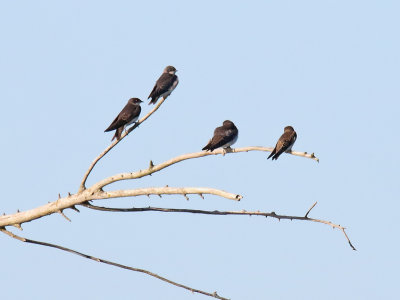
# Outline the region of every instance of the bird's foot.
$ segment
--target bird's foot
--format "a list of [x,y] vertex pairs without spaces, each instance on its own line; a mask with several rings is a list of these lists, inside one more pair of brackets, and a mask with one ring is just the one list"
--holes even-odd
[[233,153],[234,152],[234,148],[233,150],[229,145],[229,147],[223,148],[224,154],[225,155],[227,153]]

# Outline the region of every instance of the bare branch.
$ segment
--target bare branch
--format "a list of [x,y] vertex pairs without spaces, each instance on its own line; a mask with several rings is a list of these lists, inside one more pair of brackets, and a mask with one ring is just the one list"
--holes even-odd
[[333,223],[329,221],[318,219],[306,217],[311,210],[317,203],[316,201],[304,217],[299,216],[295,216],[279,215],[274,212],[267,213],[265,212],[253,211],[249,212],[244,210],[242,211],[220,211],[216,210],[212,211],[191,209],[186,209],[164,208],[154,207],[132,208],[113,208],[96,206],[86,203],[82,205],[85,207],[96,210],[112,212],[140,212],[147,211],[168,212],[172,212],[201,214],[214,215],[251,215],[269,217],[275,218],[279,220],[283,219],[298,220],[308,221],[322,223],[341,230],[344,234],[349,244],[353,250],[357,250],[352,244],[345,231],[345,227]]
[[54,244],[33,240],[18,236],[7,230],[3,227],[0,227],[0,231],[8,235],[13,238],[23,242],[54,248],[61,250],[89,259],[102,263],[110,265],[124,269],[133,271],[143,273],[156,278],[173,285],[190,291],[193,293],[197,293],[212,297],[217,299],[228,300],[227,298],[222,297],[217,294],[217,292],[211,293],[196,289],[190,287],[173,281],[161,276],[149,271],[143,269],[135,268],[120,264],[114,262],[99,258],[86,254],[64,247]]
[[222,197],[228,199],[232,200],[239,201],[243,198],[241,195],[229,193],[222,190],[214,189],[213,188],[199,187],[201,188],[193,187],[176,188],[172,187],[154,187],[152,188],[146,188],[127,190],[119,190],[107,192],[101,192],[96,195],[96,199],[103,199],[125,197],[137,196],[148,195],[174,195],[179,194],[185,196],[186,199],[188,194],[210,194]]
[[[225,153],[236,153],[254,151],[270,152],[274,149],[270,147],[248,146],[250,147],[237,148],[226,151],[222,149],[216,149],[211,152],[206,151],[184,154],[171,159],[157,165],[153,165],[153,161],[147,169],[134,172],[117,174],[110,177],[104,179],[93,185],[96,189],[100,189],[107,185],[117,181],[141,178],[152,174],[170,166],[177,163],[185,160],[203,157],[213,155],[225,155]],[[294,155],[312,159],[319,162],[319,158],[316,158],[314,154],[307,154],[307,152],[297,152],[293,151],[288,153]]]
[[100,159],[101,159],[112,149],[121,141],[131,132],[135,129],[148,118],[160,107],[165,100],[166,99],[162,98],[151,111],[137,122],[131,127],[127,130],[129,131],[123,133],[120,140],[117,139],[113,142],[97,157],[94,160],[89,167],[84,176],[82,180],[79,188],[79,192],[81,192],[86,189],[85,188],[85,184],[87,179],[94,167]]
[[102,199],[109,199],[113,198],[137,196],[154,194],[155,195],[170,194],[168,195],[177,194],[210,194],[222,197],[228,199],[238,201],[243,198],[241,195],[229,193],[222,190],[207,188],[187,187],[183,188],[165,187],[158,187],[128,190],[106,191],[95,189],[91,187],[82,192],[62,198],[60,198],[55,201],[33,209],[13,214],[0,216],[0,226],[11,226],[20,227],[21,224],[27,222],[55,213],[59,213],[68,208],[72,208],[76,205],[81,204],[88,201]]

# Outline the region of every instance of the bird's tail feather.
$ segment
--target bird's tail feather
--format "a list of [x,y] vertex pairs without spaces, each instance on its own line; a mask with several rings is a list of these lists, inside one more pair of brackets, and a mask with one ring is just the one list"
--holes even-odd
[[118,140],[122,139],[121,138],[121,135],[123,130],[123,126],[118,128],[117,128],[113,137],[111,141],[112,141],[116,138]]
[[[276,152],[276,149],[274,149],[270,154],[267,159],[268,159],[274,156]],[[271,159],[274,160],[274,158]]]

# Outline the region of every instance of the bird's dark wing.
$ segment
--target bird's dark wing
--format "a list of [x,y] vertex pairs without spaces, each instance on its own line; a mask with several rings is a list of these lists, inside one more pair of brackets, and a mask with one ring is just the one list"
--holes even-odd
[[173,84],[177,77],[176,75],[167,73],[163,73],[157,81],[152,91],[148,97],[149,100],[149,98],[156,99],[163,94],[169,90],[169,89]]
[[105,131],[106,132],[116,129],[125,125],[131,121],[139,115],[141,111],[141,107],[138,105],[133,105],[127,104],[124,108],[119,114]]
[[268,159],[274,156],[276,152],[277,148],[277,145],[276,145],[272,152],[270,154],[267,159]]
[[215,129],[213,138],[211,140],[202,150],[208,150],[212,151],[217,148],[221,147],[231,141],[234,137],[237,131],[238,130],[230,129],[228,130],[222,127],[219,127]]

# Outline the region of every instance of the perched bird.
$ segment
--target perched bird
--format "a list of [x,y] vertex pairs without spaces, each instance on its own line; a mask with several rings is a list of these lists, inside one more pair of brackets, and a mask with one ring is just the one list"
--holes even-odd
[[268,157],[267,159],[271,158],[272,156],[272,160],[277,160],[282,153],[290,151],[297,138],[297,135],[292,126],[287,126],[284,128],[284,132],[279,139],[274,149]]
[[218,127],[214,130],[214,136],[202,150],[206,150],[213,151],[213,150],[221,147],[225,149],[228,148],[236,142],[238,138],[238,130],[234,123],[229,120],[225,120],[222,125],[224,126]]
[[124,128],[133,123],[137,121],[141,111],[140,102],[144,102],[137,98],[131,98],[126,105],[118,115],[115,119],[105,131],[106,132],[113,131],[111,130],[116,130],[114,137],[111,139],[117,138],[118,141],[121,137],[122,132]]
[[157,100],[161,97],[165,99],[169,96],[174,89],[175,89],[179,82],[178,77],[174,74],[178,71],[172,66],[167,66],[160,77],[157,81],[153,89],[148,98],[152,98],[149,104],[156,104]]

